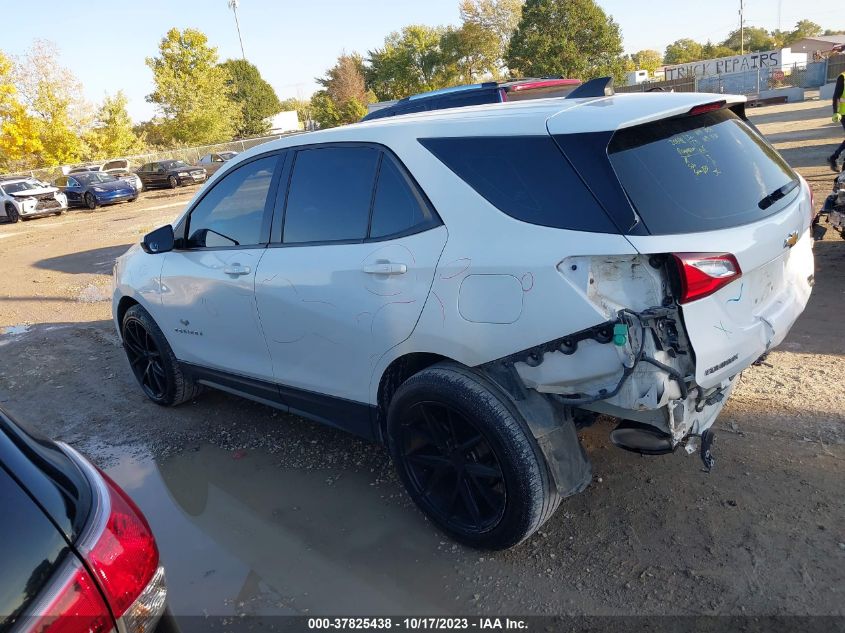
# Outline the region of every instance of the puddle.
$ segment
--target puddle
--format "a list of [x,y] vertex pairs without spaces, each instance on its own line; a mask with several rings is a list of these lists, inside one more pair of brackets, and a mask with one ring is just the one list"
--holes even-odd
[[164,459],[160,463],[131,452],[111,461],[108,473],[132,495],[153,526],[167,573],[171,608],[177,615],[250,615],[333,614],[362,615],[466,612],[472,597],[470,574],[480,573],[480,568],[457,572],[463,549],[454,548],[412,508],[390,498],[396,490],[373,485],[373,474],[326,469],[289,469],[278,466],[278,458],[258,452],[232,453],[205,444],[197,450]]
[[30,325],[21,324],[23,325],[19,325],[7,326],[0,329],[0,336],[18,336],[26,334],[30,329]]

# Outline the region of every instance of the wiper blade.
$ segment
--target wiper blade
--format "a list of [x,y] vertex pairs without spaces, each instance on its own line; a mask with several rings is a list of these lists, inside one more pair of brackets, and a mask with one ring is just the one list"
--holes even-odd
[[793,190],[798,187],[799,182],[796,178],[785,185],[775,190],[759,201],[758,205],[761,210],[764,210],[768,208],[777,201],[783,198]]

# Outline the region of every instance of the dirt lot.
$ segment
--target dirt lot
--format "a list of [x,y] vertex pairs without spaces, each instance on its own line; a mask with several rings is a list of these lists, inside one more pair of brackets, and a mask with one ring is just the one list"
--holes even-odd
[[[845,244],[836,234],[817,244],[817,284],[808,309],[782,347],[770,356],[768,365],[749,369],[717,424],[716,469],[706,475],[695,456],[640,457],[617,450],[608,442],[609,421],[582,433],[594,465],[595,479],[587,492],[566,501],[540,534],[511,551],[486,555],[447,542],[410,504],[393,474],[384,451],[327,428],[230,396],[213,392],[188,405],[167,411],[146,401],[134,383],[110,321],[108,290],[113,259],[145,232],[172,219],[194,191],[145,193],[138,203],[0,227],[3,276],[0,289],[0,351],[0,405],[29,424],[79,447],[134,495],[154,526],[168,572],[172,610],[178,614],[369,614],[498,613],[592,615],[662,614],[827,615],[845,616],[845,515],[843,502],[845,333],[838,325],[845,310]],[[755,109],[753,117],[761,129],[812,184],[820,205],[833,177],[823,162],[843,133],[829,123],[829,104],[812,101],[803,104]]]

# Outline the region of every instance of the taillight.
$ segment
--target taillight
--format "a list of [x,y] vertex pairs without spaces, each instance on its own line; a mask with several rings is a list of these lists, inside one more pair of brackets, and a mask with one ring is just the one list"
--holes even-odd
[[726,100],[721,100],[714,102],[695,106],[688,111],[688,115],[698,115],[717,110],[719,110],[726,105]]
[[741,269],[734,255],[730,254],[696,253],[674,253],[674,257],[678,265],[681,284],[681,296],[678,303],[684,304],[708,296],[741,276]]
[[114,626],[112,616],[101,595],[95,582],[82,564],[77,560],[71,560],[58,575],[47,595],[34,607],[25,621],[27,625],[23,629],[29,633],[77,633],[81,631],[88,633],[103,633],[113,630]]
[[98,505],[90,525],[80,538],[77,548],[97,582],[115,619],[121,620],[126,633],[139,633],[152,630],[165,608],[166,590],[163,568],[159,566],[159,552],[151,529],[142,513],[124,491],[106,475],[100,472],[68,446],[62,445],[85,472],[95,489]]

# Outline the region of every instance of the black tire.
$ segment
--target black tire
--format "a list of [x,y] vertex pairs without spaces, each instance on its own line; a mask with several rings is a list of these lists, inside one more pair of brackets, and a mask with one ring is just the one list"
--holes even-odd
[[174,189],[178,187],[179,183],[178,179],[174,176],[172,175],[168,177],[168,183],[170,188]]
[[542,452],[524,420],[506,396],[495,384],[468,368],[452,363],[440,363],[417,373],[400,386],[390,404],[388,414],[388,444],[400,478],[414,502],[439,527],[457,541],[476,548],[497,550],[514,546],[532,535],[556,510],[561,500]]
[[16,223],[20,221],[20,215],[17,209],[13,204],[7,203],[5,207],[7,220],[11,223]]
[[61,209],[55,213],[56,216],[60,216],[65,214],[66,213],[66,209]]
[[84,196],[84,202],[88,209],[93,210],[97,208],[97,201],[95,197],[91,192],[87,192]]
[[202,387],[185,375],[163,333],[147,311],[139,305],[134,305],[127,310],[121,325],[121,332],[123,343],[133,374],[147,397],[157,404],[164,406],[174,406],[193,399],[201,392]]

